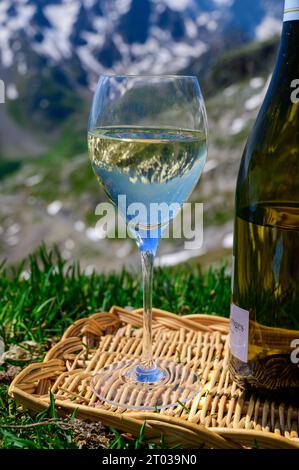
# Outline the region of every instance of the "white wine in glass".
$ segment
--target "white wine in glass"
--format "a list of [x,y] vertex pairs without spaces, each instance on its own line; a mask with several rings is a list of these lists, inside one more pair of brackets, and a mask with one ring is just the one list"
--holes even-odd
[[[170,360],[156,358],[153,353],[152,336],[152,282],[154,258],[164,230],[186,202],[198,181],[205,164],[207,152],[207,124],[205,106],[198,82],[195,77],[177,76],[102,76],[99,81],[91,110],[88,133],[88,150],[93,169],[108,198],[118,209],[132,232],[141,253],[143,273],[144,310],[143,319],[143,351],[141,357],[119,361],[97,372],[92,378],[91,384],[94,392],[101,400],[113,405],[125,408],[152,410],[166,408],[188,402],[200,390],[200,381],[193,364],[180,364],[175,359]],[[166,211],[152,211],[154,204],[177,209]],[[136,207],[136,203],[142,210],[129,212],[127,207]],[[125,204],[119,204],[120,200],[125,200]]]

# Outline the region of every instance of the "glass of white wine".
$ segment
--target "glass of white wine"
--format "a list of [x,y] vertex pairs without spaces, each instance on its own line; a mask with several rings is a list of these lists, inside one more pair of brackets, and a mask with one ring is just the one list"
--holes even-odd
[[[171,360],[158,358],[154,350],[159,345],[152,342],[152,282],[154,258],[163,232],[189,197],[199,179],[205,164],[207,153],[207,123],[205,105],[197,78],[190,76],[100,76],[93,100],[88,129],[88,149],[92,167],[109,200],[114,204],[128,225],[128,229],[135,239],[141,253],[143,276],[143,342],[141,358],[132,358],[125,354],[123,359],[98,371],[91,379],[91,387],[98,398],[106,403],[124,408],[150,410],[167,408],[190,401],[200,389],[200,380],[196,372],[196,364],[185,364],[178,361],[176,350]],[[152,210],[162,205],[164,210]]]

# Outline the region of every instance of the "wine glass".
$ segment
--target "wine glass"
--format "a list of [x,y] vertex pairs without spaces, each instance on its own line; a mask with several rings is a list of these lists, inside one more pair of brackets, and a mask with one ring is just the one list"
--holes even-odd
[[172,360],[158,358],[154,350],[159,344],[152,344],[152,282],[154,258],[161,238],[166,228],[187,200],[199,179],[205,164],[207,152],[207,122],[204,102],[197,78],[190,76],[101,76],[94,95],[88,129],[88,147],[90,160],[94,171],[108,198],[116,207],[127,224],[131,235],[135,238],[141,254],[143,277],[143,339],[142,354],[140,358],[125,358],[101,369],[91,378],[91,387],[98,398],[108,404],[131,409],[156,410],[188,402],[200,390],[200,380],[196,372],[196,366],[177,362],[175,350]]

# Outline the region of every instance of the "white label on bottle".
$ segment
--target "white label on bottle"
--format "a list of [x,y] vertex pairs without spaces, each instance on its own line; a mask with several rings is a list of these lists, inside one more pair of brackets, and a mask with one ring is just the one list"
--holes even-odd
[[299,20],[299,0],[285,0],[284,18],[284,22],[289,21],[294,21]]
[[248,359],[248,344],[249,322],[249,311],[243,309],[233,304],[231,305],[230,320],[230,335],[229,339],[230,347],[232,354],[237,358],[246,363],[247,363]]

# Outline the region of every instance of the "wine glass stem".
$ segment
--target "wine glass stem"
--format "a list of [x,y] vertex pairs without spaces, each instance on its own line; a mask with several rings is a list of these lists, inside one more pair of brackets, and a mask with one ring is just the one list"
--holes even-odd
[[152,351],[152,291],[153,273],[154,255],[150,250],[141,252],[142,263],[143,285],[143,340],[142,361],[141,365],[146,369],[152,369],[154,366]]

